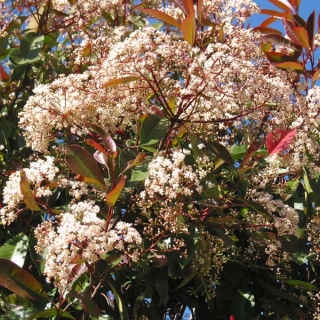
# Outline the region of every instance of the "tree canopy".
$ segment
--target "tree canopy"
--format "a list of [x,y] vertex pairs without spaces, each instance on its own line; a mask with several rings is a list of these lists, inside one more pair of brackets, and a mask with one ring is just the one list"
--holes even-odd
[[[299,14],[300,0],[269,0],[277,9],[261,9],[251,0],[147,0],[143,1],[73,0],[0,0],[0,169],[0,318],[5,319],[223,319],[320,319],[319,209],[320,205],[320,98],[319,75],[320,19],[313,11],[305,21]],[[261,13],[269,16],[257,27],[251,28],[247,18]],[[278,20],[284,25],[284,34],[272,25]]]

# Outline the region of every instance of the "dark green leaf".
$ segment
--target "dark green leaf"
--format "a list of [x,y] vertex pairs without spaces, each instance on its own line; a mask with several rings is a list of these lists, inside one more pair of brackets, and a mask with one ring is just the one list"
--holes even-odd
[[120,315],[121,320],[130,320],[129,314],[126,306],[123,302],[117,291],[113,285],[109,282],[108,283],[112,291],[115,298],[115,300],[117,304]]
[[167,131],[168,124],[168,120],[159,116],[155,114],[152,114],[145,118],[142,123],[141,127],[140,138],[140,144],[143,146],[152,146],[156,144],[159,144],[160,140],[164,137]]
[[28,239],[26,235],[22,233],[21,233],[9,239],[0,249],[0,257],[9,260],[13,262],[20,267],[23,267],[27,253],[28,249]]
[[95,185],[96,190],[104,191],[104,186],[105,186],[103,174],[99,166],[91,154],[86,150],[80,146],[76,145],[68,145],[65,150],[66,162],[69,167],[75,174],[80,175],[84,177],[91,178],[98,181],[102,186]]

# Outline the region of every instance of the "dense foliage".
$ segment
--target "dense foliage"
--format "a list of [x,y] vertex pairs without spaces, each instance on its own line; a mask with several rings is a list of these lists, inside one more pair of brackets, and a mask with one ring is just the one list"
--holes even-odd
[[[252,0],[197,0],[168,1],[48,0],[0,1],[1,22],[0,37],[0,167],[1,206],[0,245],[0,318],[8,319],[181,319],[187,315],[193,319],[320,319],[319,209],[320,205],[320,87],[316,84],[320,73],[317,51],[320,46],[320,20],[313,11],[306,21],[299,15],[300,0],[270,0],[278,9],[261,11]],[[253,13],[269,15],[260,26],[252,29],[246,22]],[[285,35],[271,25],[280,19],[284,27]]]

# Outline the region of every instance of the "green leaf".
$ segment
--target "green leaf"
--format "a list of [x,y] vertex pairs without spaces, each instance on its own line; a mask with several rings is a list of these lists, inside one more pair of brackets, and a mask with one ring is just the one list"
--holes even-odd
[[115,300],[117,304],[120,315],[121,320],[130,320],[129,314],[125,304],[122,301],[122,300],[114,286],[109,282],[108,283],[113,293]]
[[253,201],[245,199],[240,199],[243,203],[255,211],[263,216],[268,220],[272,220],[272,218],[267,210],[263,208],[260,204],[258,204]]
[[40,60],[39,54],[43,48],[44,38],[43,34],[39,36],[33,32],[28,32],[25,36],[21,41],[20,48],[12,48],[9,54],[9,57],[12,63],[16,66],[20,66],[30,64]]
[[47,296],[41,285],[32,275],[9,260],[4,259],[0,257],[0,266],[1,264],[0,273],[0,282],[1,286],[5,287],[9,290],[19,295],[28,299],[37,300],[47,300]]
[[8,240],[0,249],[0,258],[3,258],[9,260],[13,262],[20,267],[23,267],[27,253],[28,249],[28,238],[25,234],[21,233],[17,235]]
[[235,319],[240,320],[246,320],[251,319],[251,318],[254,314],[255,308],[254,295],[248,292],[243,292],[240,290],[238,290],[233,297],[230,304],[230,309]]
[[160,140],[164,137],[167,132],[168,120],[159,116],[155,114],[154,114],[147,116],[143,121],[141,126],[140,137],[140,141],[141,147],[145,148],[145,146],[152,146],[156,144],[159,144]]
[[196,276],[197,272],[198,271],[194,268],[192,268],[190,274],[188,276],[184,277],[183,281],[179,284],[179,286],[175,289],[173,290],[177,290],[183,287],[187,284]]
[[125,183],[126,176],[122,176],[122,177],[114,189],[106,195],[106,200],[107,204],[109,207],[113,207],[115,206],[116,202],[120,195],[124,187]]
[[190,14],[182,21],[181,28],[183,37],[185,41],[186,41],[192,46],[194,45],[195,39],[196,25],[195,14],[194,12]]
[[319,288],[314,285],[310,283],[298,280],[290,279],[283,279],[279,278],[278,280],[282,280],[281,281],[291,285],[300,287],[305,288],[312,291],[319,292]]
[[167,14],[161,11],[153,9],[141,9],[142,13],[143,12],[168,24],[178,28],[179,29],[181,28],[181,24],[175,19]]
[[45,261],[44,256],[40,255],[36,252],[35,247],[37,243],[37,240],[34,234],[34,229],[32,229],[29,236],[29,248],[30,256],[34,264],[38,271],[39,275],[42,275],[44,270],[45,265]]
[[28,208],[33,211],[41,211],[40,207],[38,206],[34,196],[31,190],[26,174],[24,170],[20,170],[20,190],[23,196],[24,200],[25,203]]
[[[34,313],[25,320],[30,320],[47,317],[56,317],[57,315],[57,310],[56,308],[52,308],[50,309],[39,311]],[[58,315],[63,318],[74,319],[75,319],[69,312],[65,311]]]
[[145,161],[146,158],[146,154],[144,153],[139,153],[134,160],[131,160],[127,162],[127,166],[123,172],[123,173],[132,168],[139,165],[144,161]]
[[198,146],[198,142],[196,136],[194,134],[190,133],[189,134],[190,139],[191,143],[191,146],[192,152],[196,159],[197,158],[201,155],[201,152]]
[[209,150],[211,150],[216,156],[220,158],[230,166],[232,167],[234,166],[234,162],[232,157],[228,149],[221,144],[217,142],[213,141],[209,142],[204,142],[206,141],[202,140],[203,142]]
[[84,177],[93,179],[99,182],[102,185],[95,185],[96,190],[104,191],[105,184],[103,174],[99,166],[91,154],[86,150],[80,146],[76,145],[68,145],[65,150],[66,162],[69,167],[75,174],[80,175]]

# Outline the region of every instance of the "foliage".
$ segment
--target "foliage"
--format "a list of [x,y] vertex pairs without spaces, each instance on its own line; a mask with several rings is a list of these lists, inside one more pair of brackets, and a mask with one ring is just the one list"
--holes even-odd
[[[1,184],[0,281],[0,319],[181,319],[189,312],[193,319],[319,319],[319,206],[320,147],[319,134],[320,89],[317,83],[320,67],[316,58],[320,43],[320,19],[313,11],[306,21],[299,15],[300,0],[270,0],[278,9],[260,11],[269,16],[261,25],[252,29],[246,26],[246,20],[260,9],[250,0],[198,0],[195,5],[190,0],[174,1],[85,1],[81,0],[23,1],[0,1],[2,20],[0,35],[1,116],[0,146]],[[285,34],[270,26],[279,20],[283,23]]]

